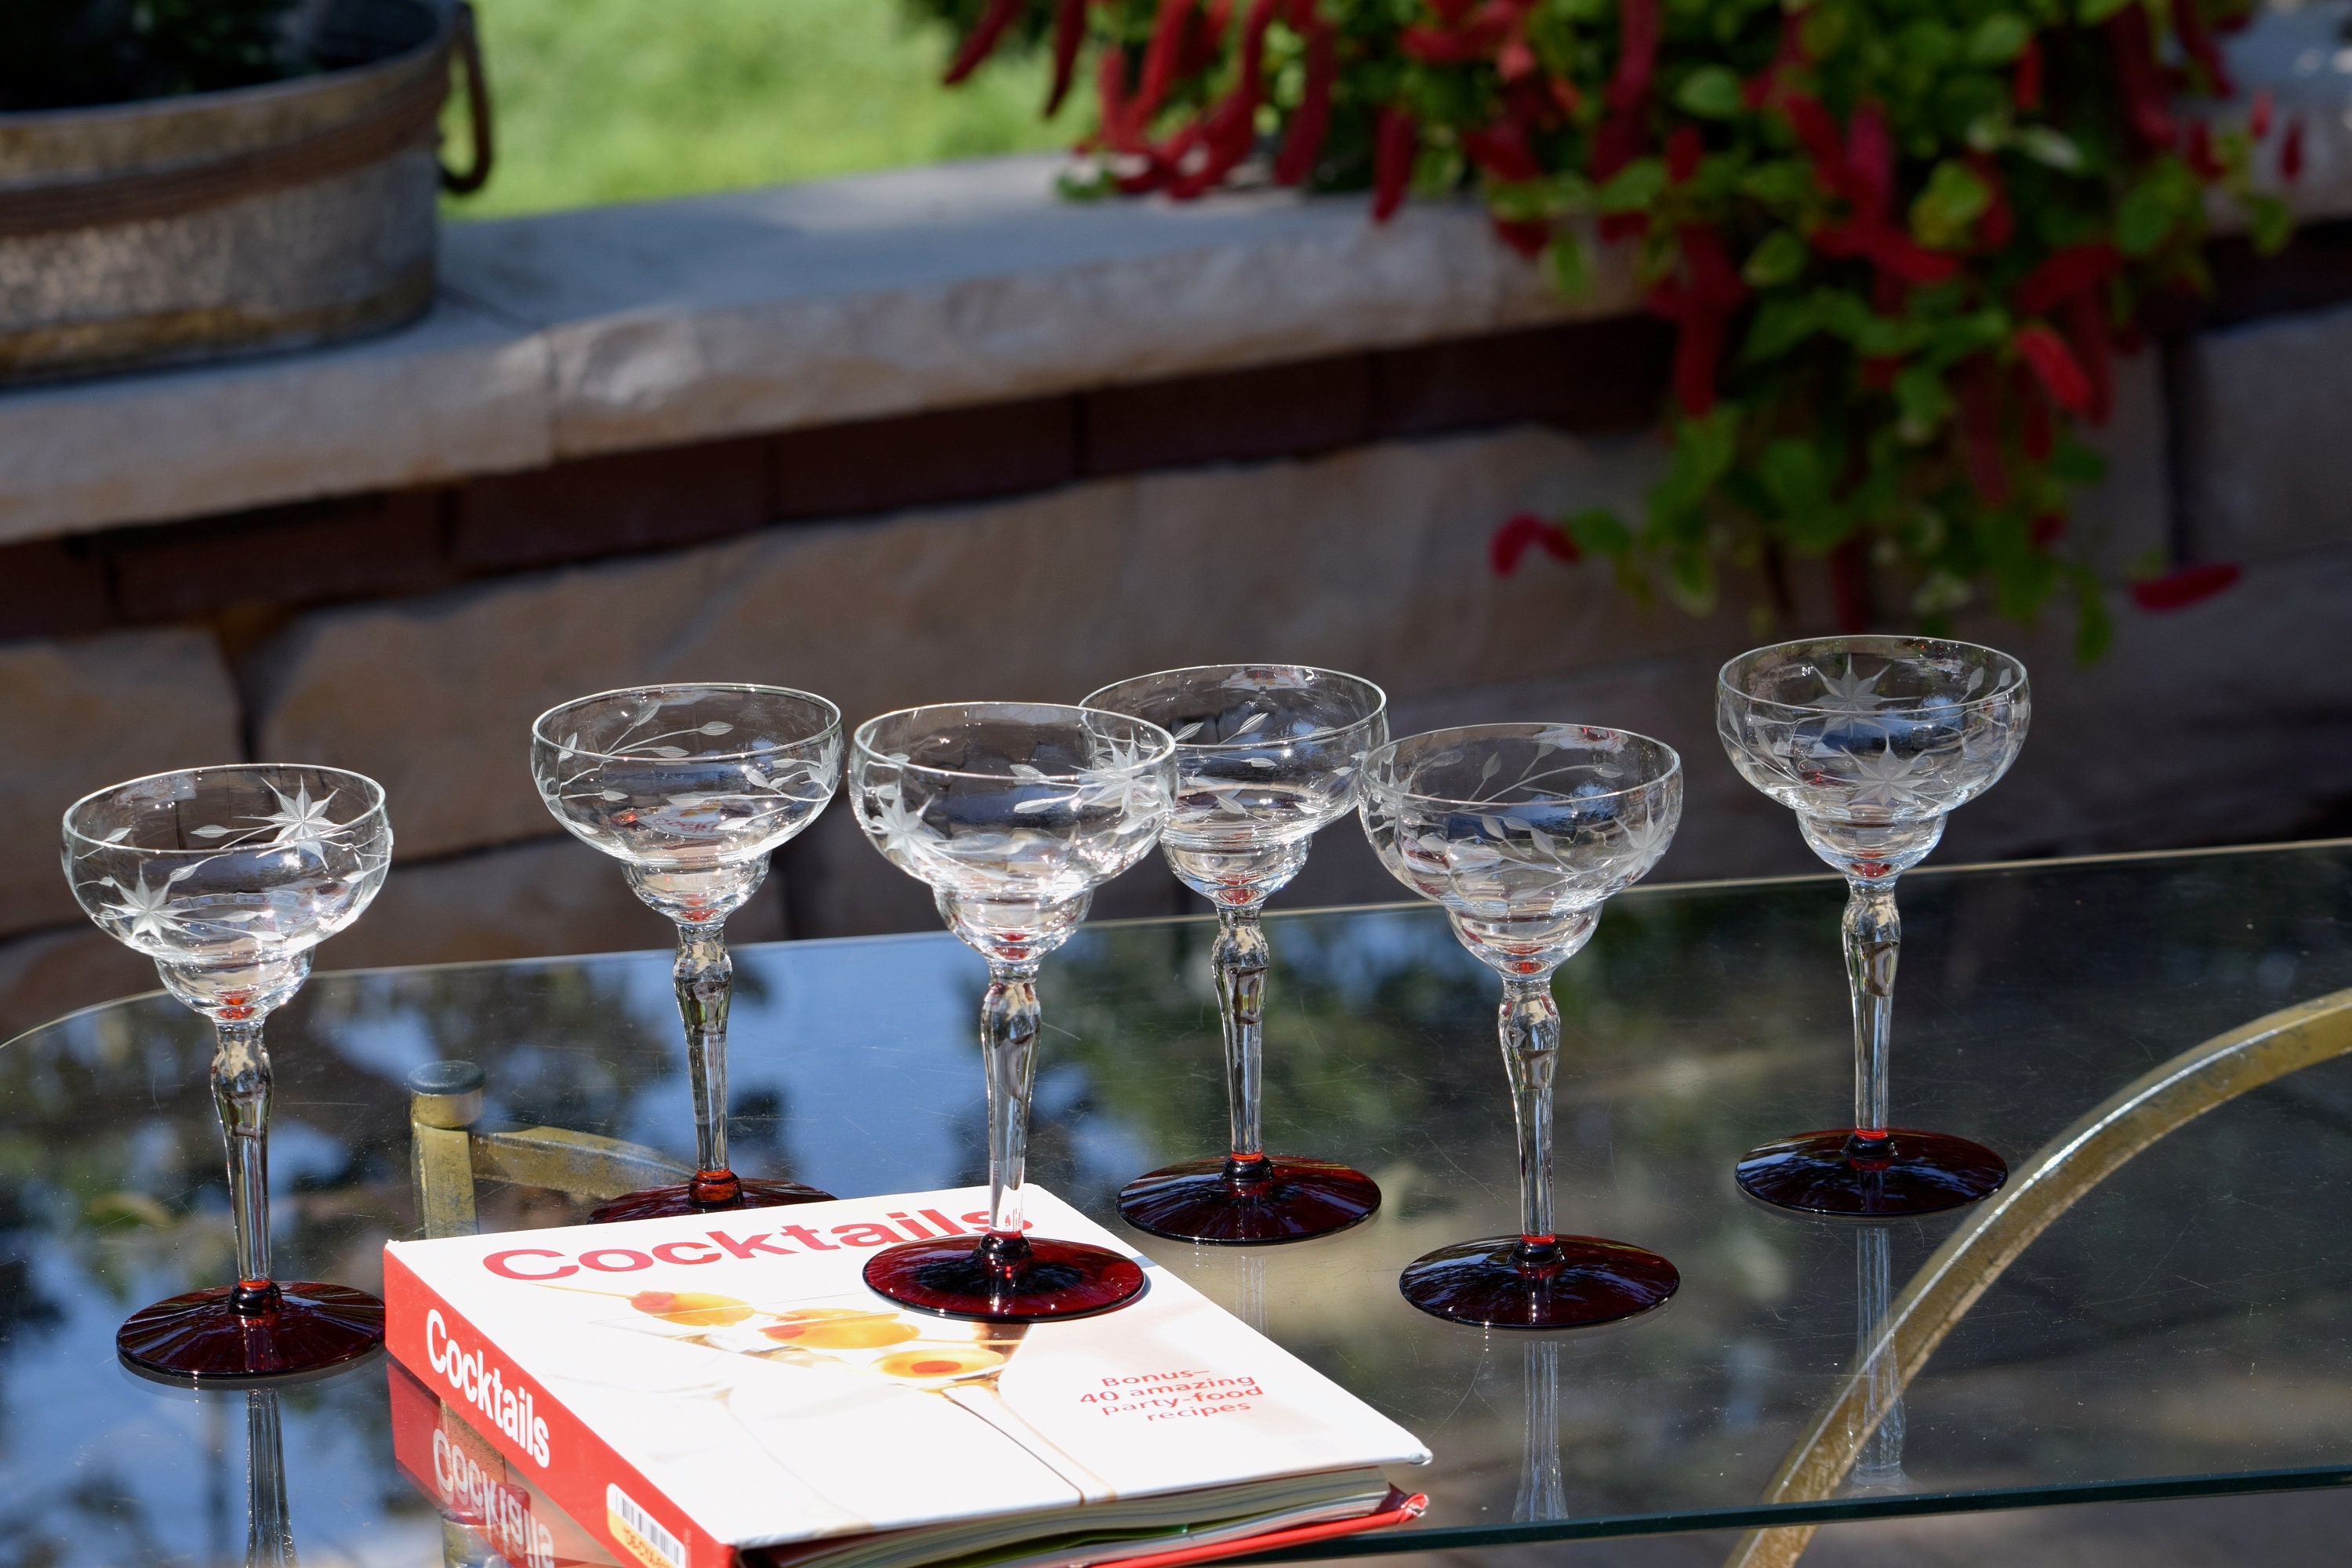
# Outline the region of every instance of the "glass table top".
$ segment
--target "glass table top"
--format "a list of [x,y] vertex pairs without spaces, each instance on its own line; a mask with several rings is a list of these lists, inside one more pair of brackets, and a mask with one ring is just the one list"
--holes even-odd
[[[1898,1289],[1963,1215],[1863,1227],[1769,1211],[1738,1194],[1731,1162],[1758,1141],[1843,1120],[1852,1066],[1834,879],[1639,889],[1610,903],[1591,946],[1562,969],[1558,1190],[1563,1226],[1657,1248],[1680,1265],[1685,1285],[1665,1310],[1612,1330],[1530,1336],[1444,1324],[1405,1304],[1394,1279],[1421,1252],[1515,1225],[1515,1150],[1493,1019],[1497,988],[1424,905],[1273,915],[1266,1108],[1269,1148],[1348,1160],[1377,1176],[1387,1203],[1357,1230],[1287,1247],[1217,1250],[1124,1232],[1138,1247],[1423,1437],[1437,1459],[1407,1478],[1433,1504],[1412,1529],[1318,1547],[1318,1556],[2352,1480],[2352,1058],[2325,1062],[2227,1102],[2147,1150],[2066,1213],[1979,1300],[1909,1387],[1899,1466],[1822,1502],[1759,1509],[1776,1467],[1852,1364],[1861,1271],[1880,1252]],[[152,1385],[117,1365],[112,1331],[138,1304],[229,1277],[229,1219],[201,1023],[152,994],[89,1009],[0,1048],[0,1557],[46,1564],[236,1562],[246,1551],[246,1396]],[[2352,844],[1918,871],[1904,879],[1895,1120],[1979,1138],[2020,1167],[2057,1131],[2147,1068],[2263,1013],[2352,985]],[[277,1079],[270,1180],[278,1274],[378,1286],[382,1241],[413,1234],[404,1076],[428,1059],[460,1057],[487,1069],[493,1121],[554,1123],[685,1152],[692,1133],[666,952],[321,974],[269,1025]],[[855,1196],[983,1179],[978,958],[943,933],[739,949],[731,1050],[736,1166]],[[1114,1228],[1117,1187],[1150,1167],[1221,1148],[1224,1116],[1206,918],[1094,925],[1047,962],[1031,1175]],[[281,1395],[293,1542],[305,1563],[438,1562],[440,1519],[394,1468],[382,1362]],[[585,1208],[546,1192],[483,1186],[485,1229],[571,1222]]]

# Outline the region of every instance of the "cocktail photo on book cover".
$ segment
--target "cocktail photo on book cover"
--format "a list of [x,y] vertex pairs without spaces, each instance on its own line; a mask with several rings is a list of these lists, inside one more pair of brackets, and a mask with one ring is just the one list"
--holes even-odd
[[[860,1268],[879,1246],[984,1224],[985,1188],[388,1245],[386,1288],[392,1353],[573,1517],[616,1515],[625,1549],[648,1542],[678,1568],[715,1549],[781,1546],[1072,1510],[1094,1524],[1152,1531],[1213,1522],[1262,1529],[1373,1513],[1389,1493],[1380,1468],[1427,1462],[1419,1440],[1147,1260],[1144,1297],[1104,1317],[1028,1324],[961,1321],[908,1310],[864,1288]],[[1031,1187],[1033,1221],[1054,1235],[1120,1245],[1066,1205]],[[845,1563],[899,1559],[850,1551],[819,1554]]]

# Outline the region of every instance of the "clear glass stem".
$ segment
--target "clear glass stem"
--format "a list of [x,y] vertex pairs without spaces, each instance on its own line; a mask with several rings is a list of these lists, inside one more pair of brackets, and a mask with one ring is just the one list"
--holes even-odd
[[1270,953],[1260,920],[1261,903],[1219,907],[1219,933],[1213,954],[1221,1008],[1229,1101],[1230,1131],[1228,1176],[1238,1180],[1262,1172],[1265,1162],[1262,1126],[1263,1002]]
[[1521,1201],[1523,1249],[1548,1248],[1555,1242],[1551,1189],[1553,1086],[1559,1038],[1559,1016],[1549,977],[1507,980],[1498,1015],[1500,1039],[1511,1089],[1517,1137]]
[[1864,1393],[1863,1418],[1867,1431],[1858,1450],[1851,1479],[1857,1489],[1878,1489],[1904,1484],[1905,1415],[1893,1353],[1882,1351],[1880,1338],[1892,1301],[1891,1239],[1888,1227],[1872,1224],[1857,1231],[1857,1355]]
[[247,1395],[248,1438],[248,1525],[247,1568],[296,1568],[298,1560],[290,1528],[278,1400],[276,1392],[251,1389]]
[[1559,1340],[1547,1337],[1528,1340],[1523,1346],[1523,1373],[1525,1387],[1525,1415],[1522,1475],[1512,1514],[1515,1521],[1543,1521],[1567,1518],[1559,1413]]
[[1874,880],[1849,877],[1850,892],[1842,925],[1849,978],[1856,1050],[1853,1113],[1855,1134],[1862,1141],[1884,1141],[1889,1119],[1888,1080],[1893,995],[1900,945],[1900,927],[1892,877]]
[[213,1093],[224,1136],[238,1279],[231,1301],[237,1310],[257,1313],[275,1309],[278,1294],[270,1280],[269,1200],[267,1170],[267,1131],[272,1084],[270,1065],[263,1041],[263,1019],[215,1019],[216,1047],[212,1066]]
[[1040,1015],[1034,983],[1035,965],[993,963],[982,1009],[982,1039],[987,1079],[989,1133],[990,1233],[982,1250],[996,1260],[1011,1263],[1028,1250],[1022,1237],[1023,1215],[1022,1187],[1024,1173],[1028,1113],[1036,1060]]
[[686,1037],[697,1131],[697,1172],[690,1185],[698,1203],[726,1203],[740,1195],[740,1184],[729,1166],[727,1121],[728,1114],[727,1033],[732,968],[723,938],[723,921],[679,924],[673,973],[677,1002]]

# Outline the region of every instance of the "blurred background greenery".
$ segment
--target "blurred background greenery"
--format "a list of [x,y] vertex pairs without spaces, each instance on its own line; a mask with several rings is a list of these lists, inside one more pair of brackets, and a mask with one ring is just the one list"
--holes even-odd
[[1040,121],[1047,72],[1039,55],[1006,59],[950,92],[939,85],[952,40],[943,27],[918,21],[892,0],[477,0],[499,136],[497,174],[484,192],[448,206],[454,218],[499,216],[802,180],[949,159],[1063,147],[1074,137],[1077,110],[1066,106],[1058,124]]

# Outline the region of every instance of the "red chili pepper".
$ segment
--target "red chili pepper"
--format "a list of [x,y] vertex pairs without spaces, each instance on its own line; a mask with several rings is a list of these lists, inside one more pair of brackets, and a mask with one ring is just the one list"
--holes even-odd
[[1976,221],[1977,248],[1985,251],[1998,251],[2006,247],[2013,237],[2015,226],[2014,211],[2007,195],[2005,183],[1996,161],[1988,154],[1971,153],[1968,159],[1969,166],[1989,191],[1988,206]]
[[2010,479],[2000,446],[1999,372],[1990,355],[1978,354],[1964,363],[1959,375],[1958,422],[1962,465],[1970,484],[1984,503],[1994,508],[2005,505],[2010,498]]
[[2164,575],[2131,584],[2130,596],[2142,610],[2158,613],[2179,610],[2211,597],[2233,586],[2242,576],[2242,568],[2236,563],[2214,563],[2184,567]]
[[1658,0],[1620,0],[1619,57],[1607,90],[1606,103],[1617,114],[1629,114],[1641,106],[1647,96],[1654,76],[1661,27]]
[[1884,391],[1890,389],[1902,368],[1902,360],[1897,356],[1870,356],[1861,360],[1858,370],[1859,377],[1864,386],[1872,390]]
[[1497,237],[1512,249],[1530,260],[1540,255],[1551,238],[1551,225],[1542,220],[1508,220],[1499,217],[1491,217],[1490,222]]
[[1709,224],[1685,225],[1678,237],[1696,297],[1710,309],[1727,314],[1746,298],[1747,289],[1718,232]]
[[1834,172],[1822,181],[1831,188],[1842,188],[1844,167],[1844,150],[1832,117],[1819,101],[1806,95],[1791,92],[1784,96],[1780,106],[1801,142],[1813,160],[1818,172],[1825,168]]
[[1176,76],[1186,25],[1193,16],[1197,0],[1161,0],[1150,39],[1146,47],[1139,88],[1129,110],[1135,131],[1140,132],[1156,114]]
[[1676,127],[1669,135],[1666,147],[1666,160],[1670,181],[1675,184],[1685,184],[1696,174],[1702,160],[1704,149],[1702,137],[1696,127],[1685,123]]
[[2091,385],[2084,370],[2063,341],[2049,327],[2033,322],[2015,331],[2011,342],[2025,363],[2032,368],[2058,405],[2075,415],[2087,415],[2091,406]]
[[1848,121],[1846,163],[1853,175],[1854,203],[1875,216],[1883,216],[1894,191],[1895,151],[1882,109],[1874,100],[1864,100],[1857,105]]
[[2095,290],[2087,289],[2072,296],[2063,308],[2067,336],[2073,353],[2084,375],[2089,392],[2084,414],[2094,426],[2105,426],[2113,412],[2113,380],[2110,336],[2106,313]]
[[1096,67],[1099,124],[1095,140],[1112,152],[1136,152],[1140,142],[1140,127],[1134,123],[1133,106],[1126,92],[1127,61],[1124,50],[1115,46],[1103,49]]
[[2142,5],[2129,5],[2102,23],[2133,132],[2147,147],[2170,147],[2179,129],[2168,107],[2168,94],[2160,74],[2147,14]]
[[1898,230],[1882,222],[1870,226],[1860,236],[1860,249],[1874,263],[1912,284],[1926,285],[1941,282],[1954,276],[1960,267],[1958,258],[1922,247]]
[[1418,132],[1414,121],[1408,114],[1393,107],[1384,106],[1379,111],[1375,138],[1375,194],[1371,215],[1375,222],[1385,222],[1400,206],[1405,195],[1417,150]]
[[2045,549],[2055,543],[2064,533],[2068,521],[2064,513],[2053,512],[2042,513],[2032,520],[2029,528],[2031,541],[2036,547]]
[[2304,121],[2299,115],[2289,120],[2282,142],[2279,162],[2279,171],[2283,179],[2292,183],[2299,178],[2304,167]]
[[1180,79],[1207,71],[1216,64],[1220,44],[1229,26],[1234,0],[1206,0],[1202,9],[1195,13],[1181,30],[1181,41],[1173,75]]
[[2273,110],[2273,99],[2270,89],[2263,88],[2256,90],[2252,98],[2248,126],[2249,133],[2256,140],[2262,140],[2268,135],[2272,124]]
[[1572,563],[1580,559],[1580,550],[1560,526],[1528,511],[1514,514],[1496,529],[1489,540],[1489,564],[1496,576],[1508,576],[1516,571],[1528,548],[1534,545],[1559,561]]
[[1043,114],[1049,119],[1057,114],[1073,83],[1077,56],[1084,40],[1087,0],[1058,0],[1052,43],[1053,77],[1049,96]]
[[1698,418],[1711,412],[1716,401],[1716,380],[1724,345],[1725,319],[1711,311],[1697,311],[1686,316],[1681,324],[1673,369],[1673,384],[1676,399],[1688,416]]
[[[1180,174],[1167,187],[1171,199],[1192,200],[1223,181],[1248,153],[1255,142],[1255,116],[1263,94],[1263,58],[1265,34],[1282,0],[1254,0],[1244,22],[1239,50],[1240,74],[1235,86],[1223,100],[1196,121],[1204,155],[1195,166]],[[1179,158],[1170,153],[1168,163],[1176,166]]]
[[1025,5],[1026,0],[992,0],[969,35],[961,41],[943,78],[944,85],[956,85],[967,78],[993,50]]
[[1541,177],[1542,168],[1528,146],[1524,133],[1517,125],[1507,123],[1463,132],[1461,141],[1465,153],[1478,165],[1499,179],[1508,182],[1531,181]]
[[2072,246],[2053,253],[2032,269],[2020,283],[2015,293],[2015,309],[2022,315],[2042,315],[2064,300],[2103,281],[2121,268],[2122,257],[2112,245],[2095,243]]
[[2221,51],[2207,27],[2199,0],[2171,0],[2170,12],[2174,30],[2185,54],[2205,72],[2210,89],[2216,96],[2228,97],[2235,92]]
[[2048,460],[2054,447],[2054,426],[2052,408],[2038,379],[2022,363],[2013,368],[2011,389],[2021,410],[2020,430],[2021,445],[2028,459],[2038,463]]
[[1646,132],[1640,119],[1633,114],[1613,114],[1604,120],[1594,136],[1589,173],[1595,180],[1606,181],[1640,155],[1646,144]]
[[2044,57],[2037,37],[2030,37],[2015,62],[2011,86],[2013,102],[2018,109],[2027,110],[2038,108],[2042,98],[2044,66]]
[[1506,39],[1496,56],[1495,64],[1498,75],[1505,83],[1515,82],[1533,75],[1538,68],[1538,60],[1534,51],[1524,37],[1516,35]]
[[[1300,104],[1292,118],[1275,166],[1276,182],[1284,185],[1299,185],[1312,173],[1328,131],[1336,70],[1336,29],[1318,17],[1308,24],[1306,31],[1305,76]],[[1294,6],[1293,26],[1299,25],[1295,13],[1301,7]]]

